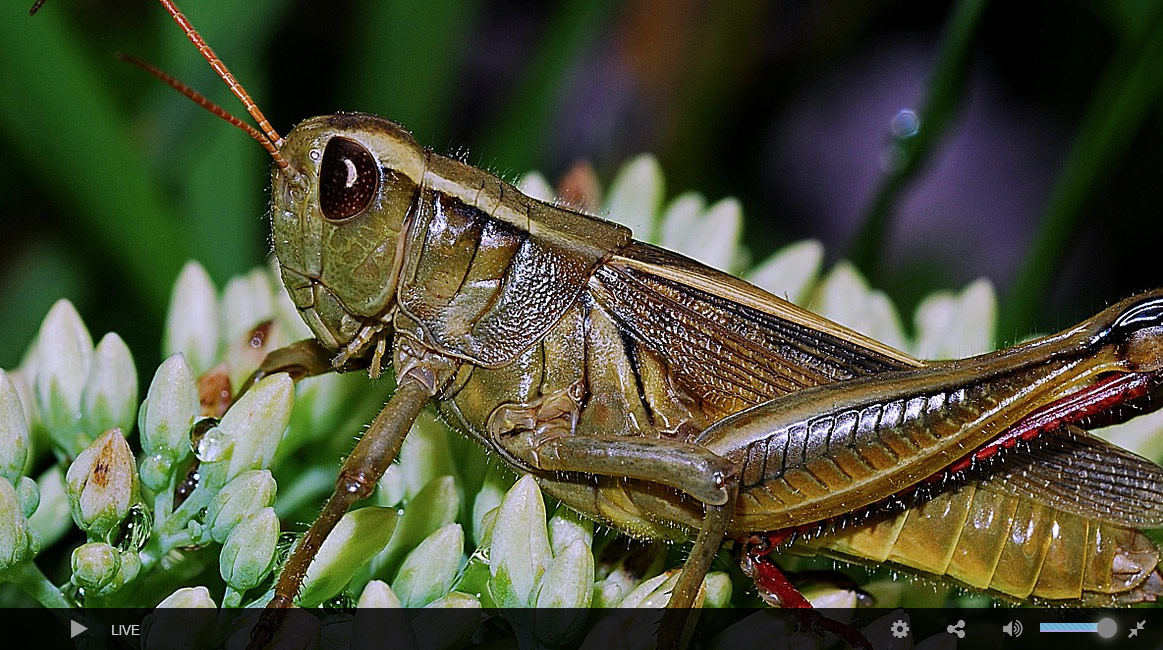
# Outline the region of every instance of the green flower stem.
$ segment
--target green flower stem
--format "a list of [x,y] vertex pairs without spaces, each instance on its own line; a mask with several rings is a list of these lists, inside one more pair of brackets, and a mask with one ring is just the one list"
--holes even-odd
[[1110,173],[1143,125],[1163,90],[1163,11],[1156,9],[1152,21],[1153,27],[1140,38],[1128,37],[1106,69],[1078,126],[1077,133],[1028,253],[1017,275],[1001,314],[1000,339],[1011,340],[1025,336],[1035,325],[1034,318],[1043,304],[1042,299],[1065,251],[1072,243],[1082,211],[1098,184]]
[[[43,573],[31,560],[13,567],[3,575],[4,580],[17,585],[43,606],[55,610],[72,609],[74,605],[63,594]],[[64,619],[61,614],[57,614],[58,618]]]
[[919,112],[920,129],[913,137],[897,140],[899,164],[886,175],[861,220],[861,224],[847,257],[876,285],[882,261],[877,259],[877,253],[883,250],[891,221],[892,212],[901,194],[915,177],[953,121],[962,103],[975,35],[989,0],[959,0],[948,21],[929,85],[929,91]]
[[243,593],[239,592],[228,586],[227,587],[222,602],[222,608],[238,608],[242,603]]
[[156,519],[152,534],[148,542],[141,552],[141,573],[148,573],[163,557],[176,548],[189,545],[191,541],[187,528],[188,523],[200,510],[208,505],[213,496],[209,491],[198,487],[178,509],[164,519]]
[[162,527],[172,514],[173,508],[173,498],[178,478],[175,474],[165,489],[155,496],[154,501],[154,527]]

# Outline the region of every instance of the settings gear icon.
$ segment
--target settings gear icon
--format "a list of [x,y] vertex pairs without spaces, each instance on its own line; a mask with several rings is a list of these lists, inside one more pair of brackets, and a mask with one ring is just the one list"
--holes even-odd
[[910,629],[908,622],[898,619],[891,624],[891,632],[894,638],[904,638],[909,635]]

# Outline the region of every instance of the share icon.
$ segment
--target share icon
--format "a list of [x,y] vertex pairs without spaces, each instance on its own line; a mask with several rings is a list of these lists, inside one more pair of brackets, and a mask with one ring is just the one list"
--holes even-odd
[[1128,638],[1133,638],[1137,636],[1139,631],[1143,630],[1145,626],[1146,621],[1144,620],[1138,622],[1133,629],[1131,629],[1129,633]]

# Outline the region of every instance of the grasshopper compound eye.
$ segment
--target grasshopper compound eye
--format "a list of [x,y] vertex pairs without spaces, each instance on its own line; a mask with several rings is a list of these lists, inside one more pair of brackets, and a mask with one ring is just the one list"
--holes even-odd
[[372,154],[358,142],[342,137],[333,137],[326,146],[321,162],[319,176],[319,199],[322,212],[327,220],[338,221],[357,216],[365,210],[375,195],[379,184],[379,168]]
[[1150,328],[1163,327],[1163,297],[1156,296],[1143,301],[1130,307],[1117,317],[1112,326],[1112,333],[1119,334],[1126,336]]
[[1163,296],[1155,295],[1130,305],[1119,314],[1110,327],[1110,340],[1120,345],[1120,354],[1126,367],[1133,372],[1153,372],[1163,369]]

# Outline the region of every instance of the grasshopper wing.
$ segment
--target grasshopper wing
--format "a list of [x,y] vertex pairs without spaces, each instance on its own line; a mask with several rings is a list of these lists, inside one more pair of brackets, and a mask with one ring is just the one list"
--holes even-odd
[[1039,441],[1021,453],[1010,453],[989,476],[980,477],[1000,491],[1010,494],[1024,494],[1048,506],[1099,521],[1135,528],[1163,528],[1163,469],[1151,461],[1089,434],[1078,427],[1071,426],[1061,431],[1043,435]]
[[778,298],[740,280],[663,249],[635,242],[597,267],[589,286],[598,303],[612,314],[625,337],[663,361],[674,382],[695,401],[710,422],[743,409],[803,388],[890,370],[920,366],[919,362],[899,351]]

